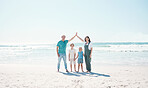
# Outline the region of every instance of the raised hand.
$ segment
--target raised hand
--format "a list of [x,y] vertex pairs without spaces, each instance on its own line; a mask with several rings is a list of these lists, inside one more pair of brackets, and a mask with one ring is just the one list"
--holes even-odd
[[76,35],[77,37],[77,33],[76,31]]

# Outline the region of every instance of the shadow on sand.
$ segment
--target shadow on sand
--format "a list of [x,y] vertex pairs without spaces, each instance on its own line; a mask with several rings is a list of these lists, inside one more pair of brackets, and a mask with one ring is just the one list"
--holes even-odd
[[102,76],[106,77],[110,77],[110,75],[103,74],[92,72],[88,73],[84,72],[67,72],[69,73],[63,72],[58,72],[63,74],[66,75],[71,76],[75,76],[79,77],[83,75],[84,76],[97,77]]
[[66,72],[58,72],[61,73],[65,75],[71,76],[75,76],[80,77],[81,75],[68,72],[64,73]]

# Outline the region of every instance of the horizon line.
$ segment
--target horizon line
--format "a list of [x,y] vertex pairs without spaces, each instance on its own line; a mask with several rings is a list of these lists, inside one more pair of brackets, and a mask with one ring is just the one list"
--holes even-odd
[[[92,42],[95,43],[148,43],[148,41],[100,41],[98,42]],[[1,45],[39,45],[42,44],[40,45],[51,44],[57,44],[55,43],[6,43],[8,44],[4,43],[6,44],[0,44]],[[75,43],[84,43],[82,42],[72,42]]]

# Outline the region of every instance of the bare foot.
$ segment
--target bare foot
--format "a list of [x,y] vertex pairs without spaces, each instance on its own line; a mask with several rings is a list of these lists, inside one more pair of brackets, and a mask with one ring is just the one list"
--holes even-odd
[[88,73],[90,71],[87,70],[86,72]]

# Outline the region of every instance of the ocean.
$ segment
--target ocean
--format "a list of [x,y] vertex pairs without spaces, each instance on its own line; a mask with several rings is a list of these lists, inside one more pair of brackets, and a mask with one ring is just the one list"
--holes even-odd
[[[92,64],[97,65],[130,65],[147,66],[148,64],[148,42],[105,42],[101,43],[91,43],[93,44],[92,63]],[[56,44],[29,44],[27,45],[0,45],[0,64],[34,64],[45,65],[56,64],[58,59],[56,52]],[[78,53],[78,48],[82,46],[84,50],[83,43],[74,43],[75,45],[75,47],[74,47],[77,51]],[[68,51],[70,48],[70,42],[67,46],[67,54],[68,56]],[[68,63],[68,60],[67,61]]]

